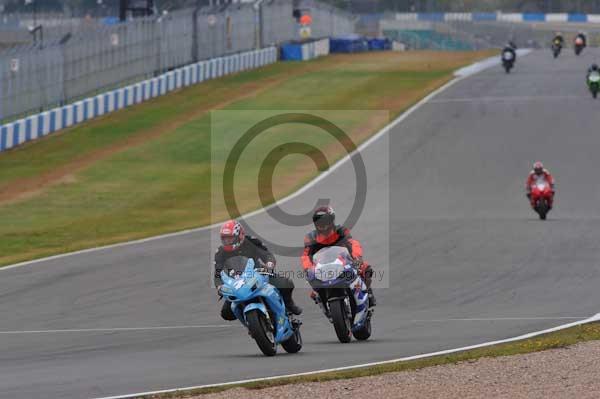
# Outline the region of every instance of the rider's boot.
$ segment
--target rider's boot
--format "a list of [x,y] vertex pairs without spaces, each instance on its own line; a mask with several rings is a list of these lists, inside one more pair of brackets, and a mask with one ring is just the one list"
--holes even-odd
[[282,295],[287,311],[295,315],[299,315],[302,314],[302,308],[295,304],[294,300],[293,299],[291,291],[287,291],[289,292],[282,292]]
[[377,306],[376,305],[376,300],[374,295],[373,292],[372,288],[368,288],[367,293],[368,291],[369,305],[371,307]]
[[376,300],[371,287],[372,283],[372,279],[374,272],[371,266],[367,265],[361,274],[361,276],[364,280],[367,289],[369,301],[369,307],[372,307],[376,306]]
[[309,295],[312,300],[317,304],[319,304],[319,297],[316,291],[312,290]]

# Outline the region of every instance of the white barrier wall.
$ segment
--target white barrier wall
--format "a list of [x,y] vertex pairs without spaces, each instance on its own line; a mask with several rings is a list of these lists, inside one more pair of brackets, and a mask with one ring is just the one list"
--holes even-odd
[[325,56],[330,54],[330,40],[328,39],[324,39],[317,42],[315,42],[315,57]]
[[[200,62],[177,69],[154,78],[57,108],[0,126],[0,151],[8,150],[26,142],[42,137],[68,127],[94,118],[165,94],[183,87],[200,83],[205,80],[213,79],[218,77],[259,67],[277,62],[278,50],[275,46],[263,49],[252,51]],[[327,53],[329,53],[329,42],[327,38]],[[319,51],[325,51],[323,46]]]
[[305,61],[317,58],[323,56],[329,55],[330,51],[330,38],[326,38],[320,40],[301,45],[302,47],[302,60]]

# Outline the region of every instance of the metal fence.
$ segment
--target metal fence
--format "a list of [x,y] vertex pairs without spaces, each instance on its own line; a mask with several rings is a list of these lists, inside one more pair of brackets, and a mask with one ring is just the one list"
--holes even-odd
[[437,20],[421,20],[414,18],[405,18],[387,15],[380,20],[380,29],[383,34],[402,42],[410,49],[430,49],[453,50],[496,48],[506,45],[508,41],[513,41],[520,47],[536,48],[542,46],[544,42],[531,24],[506,21],[502,22],[492,21],[474,21],[470,19],[453,18],[445,21],[441,18]]
[[[217,11],[209,9],[182,9],[154,18],[138,19],[118,25],[104,26],[93,20],[74,26],[68,34],[63,27],[48,28],[43,42],[16,47],[0,52],[0,119],[5,121],[77,100],[90,95],[154,76],[174,68],[202,60],[240,52],[298,39],[298,27],[292,15],[293,11],[291,2],[286,0],[264,0],[258,8],[251,4],[230,5]],[[313,18],[312,37],[319,37],[343,35],[354,32],[354,19],[349,15],[329,6],[314,3],[311,9]]]

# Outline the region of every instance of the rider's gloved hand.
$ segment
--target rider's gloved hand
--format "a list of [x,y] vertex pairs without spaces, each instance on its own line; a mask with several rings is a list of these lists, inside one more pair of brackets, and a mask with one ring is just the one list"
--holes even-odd
[[362,258],[363,257],[357,256],[359,257],[354,258],[352,264],[352,265],[356,270],[360,270],[364,262]]
[[307,269],[306,272],[306,280],[311,281],[315,279],[315,271],[314,266],[313,268]]

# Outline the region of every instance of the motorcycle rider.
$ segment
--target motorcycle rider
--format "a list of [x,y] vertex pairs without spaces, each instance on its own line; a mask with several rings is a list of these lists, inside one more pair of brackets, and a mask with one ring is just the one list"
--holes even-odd
[[[220,296],[220,290],[223,283],[221,279],[220,272],[224,269],[227,259],[237,256],[243,256],[254,260],[256,268],[263,268],[270,273],[274,273],[276,261],[274,256],[258,238],[250,236],[246,236],[243,226],[237,220],[229,220],[223,224],[220,230],[221,245],[216,252],[214,258],[215,273],[214,278],[214,283]],[[280,292],[287,310],[293,314],[298,315],[302,313],[302,309],[294,303],[292,296],[294,285],[289,278],[273,274],[269,276],[269,283],[277,288]],[[225,300],[221,310],[221,315],[224,320],[235,320],[236,318],[231,308],[231,301]]]
[[502,50],[502,59],[504,59],[504,55],[506,52],[510,52],[512,55],[512,61],[515,62],[516,60],[516,53],[515,48],[516,50],[516,45],[511,41],[509,42],[508,42]]
[[575,45],[577,45],[579,41],[581,42],[581,46],[585,48],[587,45],[587,39],[585,34],[581,31],[579,31],[577,35],[575,37]]
[[[323,248],[333,246],[342,246],[347,248],[354,261],[354,266],[358,271],[368,289],[370,306],[376,306],[376,301],[371,286],[372,282],[373,270],[371,266],[362,259],[363,252],[361,244],[352,237],[349,229],[341,225],[335,225],[335,212],[331,206],[323,206],[318,208],[314,211],[312,219],[316,229],[308,233],[304,238],[304,250],[301,258],[302,266],[305,272],[313,270],[314,266],[312,259],[313,255]],[[315,291],[311,291],[311,297],[314,301],[317,295]]]
[[554,37],[552,43],[560,46],[561,47],[565,46],[564,45],[564,38],[561,32],[557,32]]
[[555,191],[555,182],[553,177],[548,170],[544,168],[542,162],[536,161],[533,165],[533,169],[530,173],[527,179],[526,184],[526,194],[531,204],[532,208],[536,207],[532,200],[531,189],[532,185],[539,179],[543,179],[549,183],[552,190],[552,196],[549,201],[549,209],[552,209],[553,202]]
[[595,63],[594,63],[588,68],[586,77],[589,78],[589,75],[593,72],[600,72],[598,65]]

